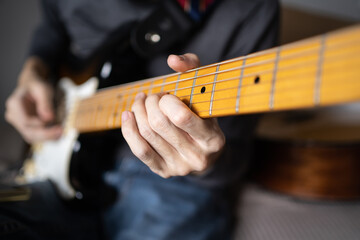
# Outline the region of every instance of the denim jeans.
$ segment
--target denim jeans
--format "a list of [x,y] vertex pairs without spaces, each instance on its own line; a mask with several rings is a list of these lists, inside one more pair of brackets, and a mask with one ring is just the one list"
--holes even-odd
[[230,225],[229,210],[225,196],[219,191],[212,190],[199,186],[185,177],[173,177],[168,179],[164,179],[151,172],[149,168],[131,154],[122,154],[121,159],[115,169],[104,176],[108,184],[112,185],[118,189],[118,199],[115,204],[104,212],[103,217],[105,225],[105,229],[110,239],[123,240],[137,239],[146,240],[163,240],[167,239],[176,240],[193,239],[197,240],[214,239],[219,239],[223,240],[230,239],[231,231]]
[[48,181],[31,184],[32,196],[29,201],[0,203],[0,239],[8,240],[17,239],[80,239],[93,240],[97,239],[128,240],[151,240],[176,239],[187,240],[218,239],[225,240],[230,238],[231,232],[228,215],[229,210],[221,191],[212,190],[199,186],[185,177],[176,177],[164,179],[151,172],[149,168],[131,154],[126,154],[122,152],[114,169],[108,172],[104,176],[107,183],[117,188],[119,197],[115,203],[102,212],[92,211],[79,211],[68,206],[59,198],[52,184]]

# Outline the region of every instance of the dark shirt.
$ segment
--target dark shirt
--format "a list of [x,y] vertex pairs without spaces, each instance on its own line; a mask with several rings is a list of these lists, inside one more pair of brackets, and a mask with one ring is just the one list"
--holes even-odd
[[[190,52],[197,54],[200,58],[202,65],[208,64],[244,55],[271,47],[276,43],[278,31],[278,0],[220,0],[212,11],[205,16],[189,37],[184,41],[172,47],[169,51],[157,54],[147,61],[144,72],[146,77],[152,77],[167,74],[172,72],[166,64],[166,59],[169,53],[175,53],[180,54]],[[91,55],[102,43],[112,31],[120,26],[135,20],[141,20],[150,13],[157,1],[133,0],[105,0],[101,1],[95,0],[42,0],[43,12],[43,21],[37,29],[34,34],[30,50],[30,55],[40,56],[49,66],[56,67],[64,53],[72,53],[80,59],[84,59]],[[209,172],[202,177],[189,176],[188,178],[206,186],[223,186],[237,178],[246,167],[251,154],[253,133],[256,125],[257,115],[247,115],[219,118],[219,123],[225,134],[227,143],[226,150],[223,155]]]

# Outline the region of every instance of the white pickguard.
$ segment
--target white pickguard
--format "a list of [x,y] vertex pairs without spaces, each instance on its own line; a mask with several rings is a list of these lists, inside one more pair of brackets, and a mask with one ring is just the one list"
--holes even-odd
[[60,139],[53,141],[44,142],[33,146],[34,151],[31,161],[33,161],[33,168],[30,172],[25,170],[25,179],[27,182],[31,182],[40,180],[49,179],[54,183],[62,197],[69,199],[74,197],[76,193],[70,183],[69,176],[69,168],[71,157],[74,147],[76,148],[76,141],[79,134],[73,126],[68,118],[71,112],[74,108],[77,101],[90,96],[94,94],[98,85],[98,80],[94,77],[83,84],[79,86],[75,85],[70,79],[64,78],[59,81],[59,86],[65,93],[65,104],[66,118],[64,122],[64,132]]

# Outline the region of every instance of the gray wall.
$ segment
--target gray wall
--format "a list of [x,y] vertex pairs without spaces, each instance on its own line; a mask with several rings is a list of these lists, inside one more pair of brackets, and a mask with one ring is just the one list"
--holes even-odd
[[14,163],[14,159],[19,159],[23,148],[22,140],[15,130],[6,123],[4,119],[5,101],[15,86],[17,80],[17,76],[24,60],[26,51],[32,30],[38,21],[39,17],[38,0],[0,0],[0,173],[5,168],[12,167]]
[[345,20],[356,21],[360,21],[360,0],[280,0],[284,5],[293,7],[307,11],[315,13],[319,13],[325,15],[344,19]]
[[38,4],[38,0],[0,0],[0,35],[1,33],[0,42],[0,104],[0,123],[3,123],[4,103],[11,90],[15,86],[19,70],[23,62],[26,50],[31,33],[32,30],[39,18]]

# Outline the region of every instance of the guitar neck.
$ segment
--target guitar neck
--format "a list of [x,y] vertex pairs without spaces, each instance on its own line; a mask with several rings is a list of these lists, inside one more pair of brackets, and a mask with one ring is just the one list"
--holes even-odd
[[136,94],[140,92],[151,94],[166,92],[175,95],[188,105],[190,109],[203,118],[255,113],[291,109],[305,108],[351,102],[360,100],[360,25],[353,27],[260,52],[184,72],[144,80],[101,90],[91,97],[80,101],[75,112],[74,126],[80,132],[86,132],[112,129],[121,127],[121,113],[126,110],[130,110]]

